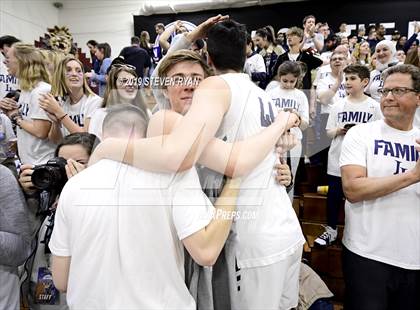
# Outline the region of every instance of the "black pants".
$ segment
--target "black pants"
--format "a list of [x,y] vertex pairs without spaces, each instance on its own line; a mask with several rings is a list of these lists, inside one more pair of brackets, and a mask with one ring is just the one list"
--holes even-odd
[[327,223],[331,228],[336,229],[339,213],[339,209],[342,203],[344,196],[342,185],[341,177],[334,176],[330,175],[327,175],[328,179],[328,183],[327,206]]
[[346,294],[344,308],[346,310],[406,310],[420,310],[420,270],[409,270],[390,265],[362,257],[354,253],[343,247],[343,269]]
[[328,136],[325,129],[328,121],[329,114],[324,113],[320,114],[316,124],[315,127],[317,139],[316,140],[316,147],[311,151],[315,153],[310,159],[311,163],[315,164],[322,165],[325,171],[324,173],[326,174],[328,159],[328,154],[332,139]]

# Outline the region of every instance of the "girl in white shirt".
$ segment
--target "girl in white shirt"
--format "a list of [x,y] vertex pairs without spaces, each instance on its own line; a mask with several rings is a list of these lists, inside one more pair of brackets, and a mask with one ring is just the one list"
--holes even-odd
[[89,125],[89,133],[93,133],[100,139],[102,139],[102,127],[103,121],[107,113],[107,108],[114,105],[124,103],[132,104],[137,106],[147,114],[147,110],[143,102],[141,93],[138,86],[138,78],[134,66],[123,64],[113,64],[108,74],[108,80],[101,108],[95,111]]
[[[302,145],[301,141],[302,137],[302,131],[307,128],[309,121],[309,104],[306,95],[300,90],[296,88],[302,74],[301,67],[298,62],[290,61],[286,61],[278,68],[278,77],[280,82],[279,86],[267,92],[272,99],[274,106],[279,110],[293,110],[297,112],[301,119],[300,126],[291,129],[290,131],[294,134],[298,141],[297,145],[292,149],[291,149],[289,154],[292,173],[295,178],[300,158],[302,154]],[[290,198],[293,199],[293,188],[289,193]]]
[[93,112],[100,106],[102,100],[99,96],[95,95],[89,87],[87,81],[84,77],[84,73],[83,64],[73,56],[68,56],[59,62],[54,74],[51,93],[42,95],[39,102],[40,107],[47,112],[52,120],[54,120],[52,129],[50,133],[50,140],[57,142],[61,141],[63,137],[69,134],[79,132],[86,132]]
[[8,51],[6,57],[6,64],[9,74],[15,76],[19,79],[19,87],[22,91],[19,98],[18,103],[11,99],[7,101],[2,100],[1,107],[9,117],[17,126],[18,152],[19,157],[22,163],[42,164],[48,161],[54,155],[55,145],[47,139],[51,128],[51,120],[47,114],[39,105],[39,99],[44,93],[48,93],[51,88],[49,83],[50,79],[46,66],[44,58],[39,50],[32,45],[20,43],[15,43]]

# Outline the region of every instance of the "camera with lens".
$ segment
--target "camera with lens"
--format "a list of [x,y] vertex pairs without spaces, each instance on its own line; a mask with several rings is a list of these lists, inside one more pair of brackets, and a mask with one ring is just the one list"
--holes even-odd
[[19,100],[21,91],[19,90],[12,90],[6,94],[5,98],[9,98],[15,100],[17,102]]
[[53,206],[56,199],[61,192],[68,179],[65,168],[68,161],[61,157],[56,157],[49,160],[46,164],[38,165],[33,168],[33,172],[31,176],[31,180],[34,186],[40,190],[39,197],[39,207],[38,214],[44,216],[48,216],[48,224],[42,241],[40,242],[45,244],[45,253],[50,253],[48,245],[54,225],[55,209]]
[[67,162],[64,158],[60,157],[56,157],[49,160],[46,164],[34,166],[34,170],[32,175],[31,180],[35,187],[42,190],[53,191],[58,191],[60,193],[68,179],[66,173],[65,167]]

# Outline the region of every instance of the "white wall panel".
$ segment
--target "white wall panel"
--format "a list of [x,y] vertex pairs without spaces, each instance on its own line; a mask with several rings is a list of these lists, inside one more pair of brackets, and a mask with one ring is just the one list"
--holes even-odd
[[28,1],[22,0],[18,1],[0,0],[0,35],[4,35],[6,34],[13,35],[25,42],[29,43],[33,43],[35,39],[37,40],[45,34],[48,27],[52,27],[58,23],[58,10],[52,5],[52,1],[46,1],[32,0]]

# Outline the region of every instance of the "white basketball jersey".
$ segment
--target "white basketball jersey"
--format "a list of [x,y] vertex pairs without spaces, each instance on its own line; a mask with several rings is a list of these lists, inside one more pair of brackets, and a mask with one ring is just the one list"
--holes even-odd
[[[273,147],[273,152],[268,155],[253,171],[242,180],[241,188],[238,198],[238,215],[232,229],[236,233],[238,245],[237,262],[239,268],[254,267],[268,265],[281,260],[293,252],[296,248],[304,243],[304,239],[299,223],[284,186],[278,185],[275,180],[275,172],[273,168],[277,160]],[[253,84],[246,74],[234,73],[230,73],[219,76],[229,85],[231,92],[231,98],[230,107],[226,114],[216,136],[229,142],[240,141],[258,133],[273,122],[277,114],[277,110],[269,96],[261,89]]]

